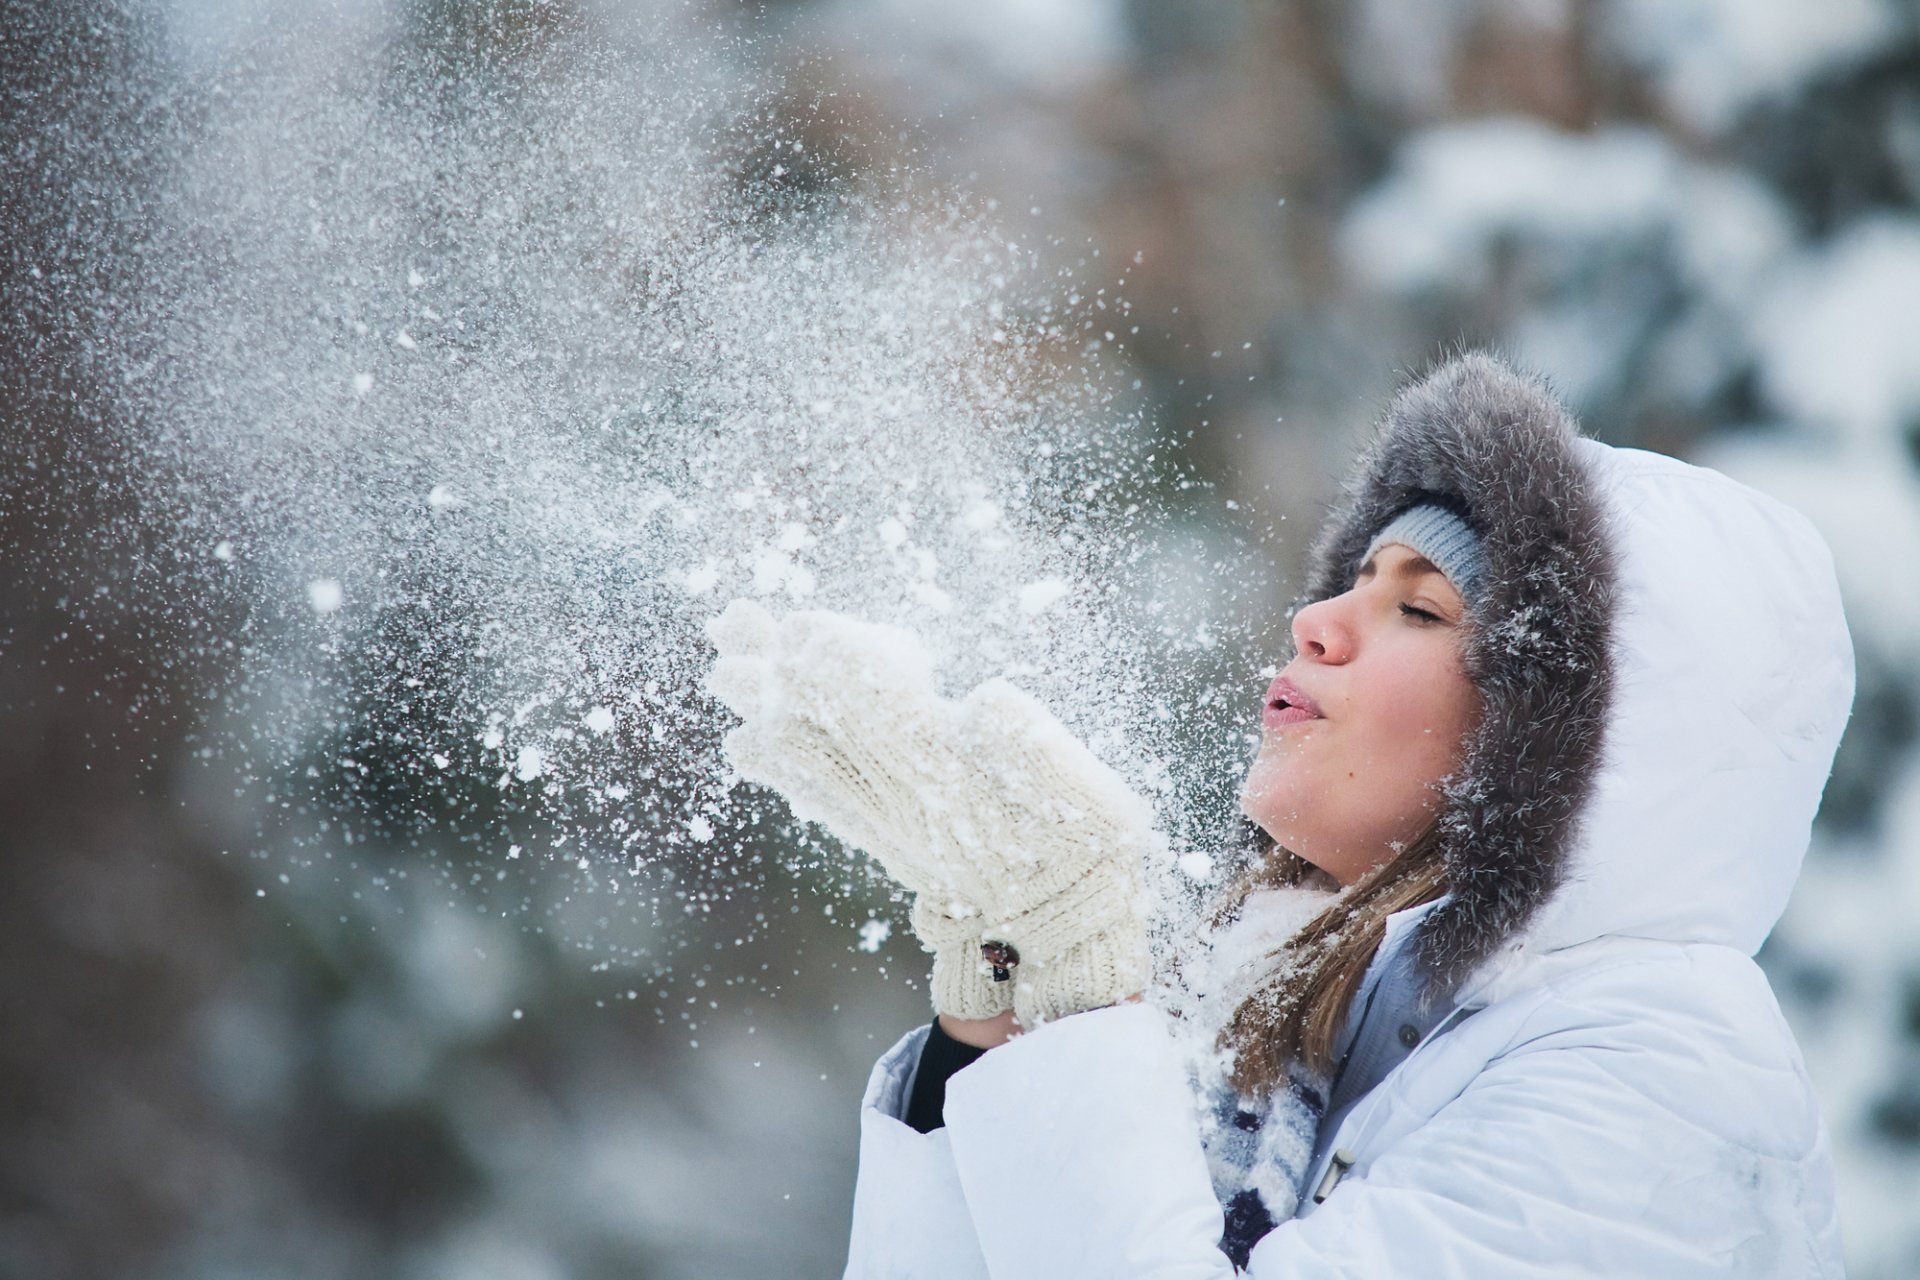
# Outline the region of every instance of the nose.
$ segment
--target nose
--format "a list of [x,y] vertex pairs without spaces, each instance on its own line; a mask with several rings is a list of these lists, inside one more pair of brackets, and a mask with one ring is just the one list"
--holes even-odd
[[1339,663],[1347,660],[1352,642],[1351,630],[1338,603],[1341,597],[1333,597],[1302,606],[1292,617],[1290,627],[1297,653],[1318,661]]

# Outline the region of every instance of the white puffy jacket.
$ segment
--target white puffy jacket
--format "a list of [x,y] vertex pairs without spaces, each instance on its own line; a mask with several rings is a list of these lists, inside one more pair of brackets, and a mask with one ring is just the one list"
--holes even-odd
[[[1567,874],[1541,906],[1456,993],[1463,1019],[1425,1040],[1340,1122],[1307,1188],[1338,1182],[1254,1246],[1246,1273],[1263,1280],[1351,1277],[1837,1277],[1843,1273],[1828,1138],[1795,1043],[1753,955],[1785,907],[1854,693],[1853,656],[1828,547],[1799,513],[1712,470],[1580,437],[1572,447],[1607,509],[1618,572],[1604,754],[1564,852]],[[945,1128],[920,1135],[899,1120],[924,1027],[881,1058],[865,1097],[848,1277],[1227,1278],[1235,1272],[1219,1248],[1222,1226],[1167,1016],[1147,1003],[1074,1014],[994,1049],[948,1080]],[[1386,952],[1427,908],[1391,916]]]

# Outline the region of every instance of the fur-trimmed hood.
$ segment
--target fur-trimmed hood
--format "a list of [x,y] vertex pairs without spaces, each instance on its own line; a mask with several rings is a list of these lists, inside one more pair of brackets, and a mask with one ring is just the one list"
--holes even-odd
[[1546,384],[1481,351],[1447,360],[1396,394],[1309,553],[1304,589],[1288,612],[1349,590],[1371,535],[1408,504],[1431,498],[1456,506],[1481,536],[1488,566],[1465,646],[1465,668],[1482,693],[1484,711],[1457,771],[1439,785],[1448,897],[1421,920],[1413,943],[1422,975],[1441,986],[1473,989],[1514,962],[1609,935],[1721,943],[1754,953],[1784,910],[1854,694],[1854,660],[1830,552],[1800,513],[1717,472],[1644,450],[1613,447],[1584,436]]

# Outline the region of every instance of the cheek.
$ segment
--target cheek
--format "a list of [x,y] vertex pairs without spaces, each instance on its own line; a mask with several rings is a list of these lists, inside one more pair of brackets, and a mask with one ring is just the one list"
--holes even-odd
[[1453,771],[1459,762],[1464,735],[1470,723],[1452,687],[1437,689],[1430,687],[1416,693],[1411,691],[1396,711],[1393,724],[1383,725],[1375,741],[1379,748],[1376,758],[1399,784],[1400,798],[1407,801],[1424,797],[1427,786]]
[[1363,709],[1365,737],[1383,752],[1391,752],[1397,743],[1413,755],[1424,757],[1453,750],[1468,717],[1463,705],[1472,697],[1472,686],[1459,671],[1457,657],[1449,650],[1407,654],[1401,662],[1384,665],[1368,692],[1368,705]]
[[1419,754],[1424,754],[1429,745],[1446,737],[1451,727],[1451,717],[1444,699],[1436,697],[1431,689],[1407,689],[1391,703],[1383,720],[1377,727],[1375,740],[1384,744],[1398,742]]

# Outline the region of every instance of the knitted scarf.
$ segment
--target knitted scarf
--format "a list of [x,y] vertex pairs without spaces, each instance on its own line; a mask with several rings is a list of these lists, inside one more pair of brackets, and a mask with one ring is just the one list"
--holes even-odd
[[1214,1187],[1226,1219],[1222,1249],[1242,1268],[1254,1243],[1279,1223],[1295,1216],[1326,1103],[1328,1082],[1298,1063],[1289,1070],[1289,1080],[1261,1099],[1237,1091],[1229,1079],[1230,1055],[1215,1046],[1213,1038],[1243,997],[1270,971],[1273,951],[1332,900],[1330,892],[1302,887],[1273,887],[1250,894],[1234,921],[1203,936],[1199,947],[1182,964],[1182,1017],[1192,1028],[1188,1069],[1198,1104],[1201,1137]]

